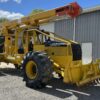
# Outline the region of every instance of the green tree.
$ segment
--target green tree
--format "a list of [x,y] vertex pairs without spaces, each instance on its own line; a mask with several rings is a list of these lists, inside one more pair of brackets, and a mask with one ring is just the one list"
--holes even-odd
[[30,15],[32,15],[45,11],[44,9],[34,9],[31,13]]
[[8,19],[4,18],[0,18],[0,23],[2,23],[8,21]]

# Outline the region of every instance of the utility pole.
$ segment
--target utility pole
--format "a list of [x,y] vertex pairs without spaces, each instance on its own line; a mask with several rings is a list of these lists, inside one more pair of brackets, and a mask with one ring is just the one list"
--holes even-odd
[[75,41],[76,29],[76,16],[74,19],[74,26],[73,37],[73,41]]

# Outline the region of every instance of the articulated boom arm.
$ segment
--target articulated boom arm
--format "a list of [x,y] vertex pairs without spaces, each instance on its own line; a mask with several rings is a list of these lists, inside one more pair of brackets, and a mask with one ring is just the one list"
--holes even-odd
[[58,8],[51,10],[39,13],[31,16],[25,17],[19,20],[10,21],[10,22],[3,23],[3,26],[5,26],[10,29],[17,26],[23,25],[26,24],[24,25],[36,26],[42,23],[44,23],[48,21],[49,19],[54,17],[57,16],[67,15],[71,17],[75,17],[79,15],[81,12],[81,8],[75,1],[74,3],[70,3],[69,5]]

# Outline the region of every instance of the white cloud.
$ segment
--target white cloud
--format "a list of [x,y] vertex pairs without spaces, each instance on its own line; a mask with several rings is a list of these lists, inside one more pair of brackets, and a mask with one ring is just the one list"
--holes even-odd
[[14,0],[12,1],[16,1],[15,2],[20,4],[22,0]]
[[19,19],[23,17],[24,15],[20,13],[10,12],[2,10],[0,10],[0,18],[7,18],[9,20]]
[[0,3],[4,3],[10,1],[8,0],[0,0]]
[[[5,3],[9,1],[12,1],[10,0],[0,0],[0,3]],[[21,0],[12,0],[15,2],[19,4],[23,1]]]

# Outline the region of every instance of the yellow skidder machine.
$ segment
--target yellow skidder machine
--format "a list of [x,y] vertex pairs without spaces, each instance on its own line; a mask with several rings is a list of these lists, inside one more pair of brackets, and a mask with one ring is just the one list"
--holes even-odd
[[31,16],[25,17],[19,20],[16,20],[3,23],[0,27],[0,61],[2,62],[13,63],[17,68],[21,68],[22,70],[24,81],[25,81],[27,86],[34,88],[41,88],[45,86],[52,77],[52,73],[55,72],[60,76],[62,77],[64,82],[66,83],[75,84],[78,86],[80,86],[90,82],[92,82],[99,79],[100,75],[99,60],[94,62],[93,61],[87,65],[83,65],[82,62],[82,52],[80,44],[71,40],[67,40],[60,37],[51,32],[48,32],[44,30],[40,30],[39,27],[40,24],[47,22],[51,19],[56,17],[57,16],[67,15],[72,18],[78,16],[81,12],[82,10],[80,6],[76,3],[70,3],[69,5],[65,6],[55,9],[39,13]]

